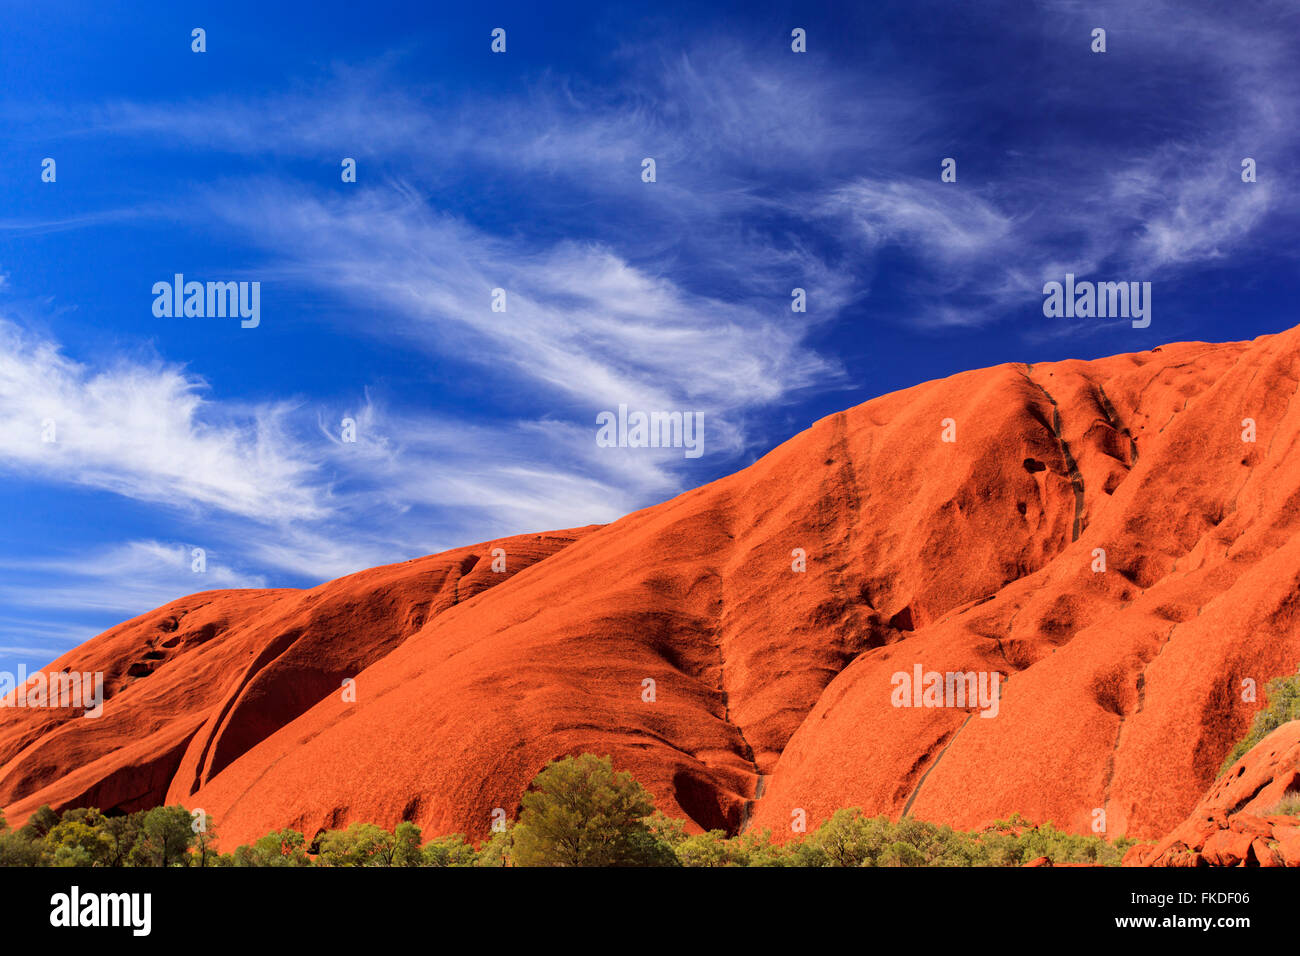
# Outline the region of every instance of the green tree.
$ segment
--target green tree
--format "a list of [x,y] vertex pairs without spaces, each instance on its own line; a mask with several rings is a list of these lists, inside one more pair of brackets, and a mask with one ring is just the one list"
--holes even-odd
[[670,848],[651,833],[646,820],[654,811],[653,797],[627,772],[615,772],[611,758],[586,754],[554,761],[541,770],[522,799],[522,811],[513,832],[512,862],[521,866],[625,866],[670,865],[675,861]]
[[131,853],[139,837],[140,825],[145,813],[139,812],[128,815],[112,816],[105,816],[99,827],[109,840],[111,845],[106,865],[112,867],[123,867],[131,865]]
[[874,864],[887,847],[893,843],[889,822],[885,817],[866,818],[858,808],[845,808],[836,811],[830,818],[822,823],[811,837],[810,842],[826,856],[827,865],[839,867],[855,867]]
[[793,867],[823,867],[831,865],[829,858],[822,849],[806,838],[801,838],[790,842],[785,848],[782,857],[783,861],[781,865]]
[[0,833],[0,867],[34,867],[42,864],[43,843],[38,839],[34,840],[21,830],[17,831],[6,830]]
[[476,867],[505,867],[511,865],[514,846],[514,826],[508,824],[504,830],[494,831],[490,838],[481,842],[478,847],[472,865]]
[[43,840],[46,836],[59,822],[59,816],[47,804],[40,807],[32,813],[25,824],[19,831],[28,839],[34,841]]
[[269,864],[263,863],[259,863],[257,855],[252,846],[241,844],[235,848],[231,855],[230,865],[236,867],[254,867]]
[[881,866],[895,866],[918,867],[926,865],[926,856],[909,842],[895,841],[885,849],[878,859]]
[[432,840],[423,847],[421,865],[435,867],[447,867],[470,866],[475,864],[475,852],[473,847],[468,844],[462,834],[454,834]]
[[654,838],[675,850],[681,843],[687,839],[686,824],[682,819],[669,817],[660,810],[656,809],[646,820],[646,826]]
[[723,867],[748,865],[748,856],[743,847],[736,841],[728,839],[724,831],[715,829],[699,834],[688,836],[674,848],[675,856],[682,866],[695,867]]
[[243,846],[237,847],[232,858],[232,864],[236,866],[281,867],[304,867],[312,865],[305,849],[305,837],[301,832],[288,828],[278,831],[274,831],[258,839],[251,847]]
[[186,864],[190,847],[194,844],[196,835],[191,828],[192,819],[188,810],[181,805],[156,807],[146,812],[139,822],[139,831],[131,855],[131,861],[137,865],[160,867],[167,867]]
[[349,866],[392,866],[396,851],[396,843],[394,834],[374,824],[355,822],[345,830],[328,831],[321,839],[318,861],[322,865],[338,867]]
[[73,817],[69,812],[46,836],[44,843],[53,865],[78,866],[108,866],[113,856],[114,846],[112,838],[96,824],[102,819],[96,810],[79,818]]
[[795,855],[795,851],[804,846],[806,841],[801,840],[795,841],[788,847],[777,846],[772,840],[771,831],[766,829],[760,832],[749,831],[733,839],[738,845],[738,852],[742,854],[745,861],[744,865],[754,867],[766,867],[824,865],[824,860],[815,863],[805,862]]
[[425,860],[421,849],[422,831],[417,825],[409,821],[403,821],[396,826],[393,836],[394,848],[391,865],[395,866],[410,867],[422,865]]
[[206,814],[198,814],[191,812],[191,829],[195,832],[193,856],[195,866],[202,867],[207,867],[219,865],[218,859],[220,855],[215,846],[218,836],[215,824]]

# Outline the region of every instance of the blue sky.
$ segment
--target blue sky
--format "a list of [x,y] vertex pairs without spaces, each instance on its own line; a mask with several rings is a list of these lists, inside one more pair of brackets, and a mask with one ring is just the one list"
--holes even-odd
[[[910,2],[868,4],[445,4],[2,4],[0,9],[0,670],[39,666],[107,627],[187,593],[219,587],[308,586],[355,570],[508,534],[603,522],[738,469],[826,414],[928,379],[1002,362],[1089,358],[1179,340],[1241,340],[1295,325],[1299,10],[1294,3]],[[690,460],[678,449],[597,448],[595,416],[620,405],[705,414],[704,455]],[[1152,321],[1044,318],[1042,285],[1064,277],[1153,282]],[[152,286],[178,273],[199,281],[260,281],[262,321],[154,316]],[[792,288],[807,289],[808,312],[790,311]],[[943,158],[957,159],[957,182],[939,182]],[[357,183],[341,182],[342,158],[357,159]],[[1242,158],[1257,160],[1258,182],[1241,182]],[[504,55],[489,50],[494,27],[508,31]],[[807,30],[807,53],[791,51],[792,28]],[[207,52],[191,52],[192,28],[206,29]],[[356,443],[340,440],[343,417],[358,422]],[[655,158],[657,182],[641,181],[642,158]],[[1107,30],[1107,52],[1090,51],[1095,27]],[[496,287],[508,290],[505,314],[489,308]],[[206,572],[191,571],[191,548],[206,550]],[[41,182],[43,158],[56,159],[56,182]],[[41,441],[43,421],[56,422],[57,442]]]

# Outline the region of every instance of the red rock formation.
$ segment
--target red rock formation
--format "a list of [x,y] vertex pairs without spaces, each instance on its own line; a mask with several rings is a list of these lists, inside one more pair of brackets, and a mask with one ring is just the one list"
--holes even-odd
[[1284,798],[1300,798],[1300,721],[1291,721],[1274,731],[1235,763],[1214,784],[1189,817],[1155,845],[1135,845],[1125,856],[1123,864],[1141,866],[1300,866],[1300,815],[1274,813]]
[[[343,677],[353,677],[418,631],[429,619],[501,582],[587,533],[590,528],[505,539],[350,575],[310,590],[217,591],[194,594],[118,626],[53,662],[47,670],[104,673],[104,715],[86,719],[80,710],[61,708],[0,708],[0,801],[8,805],[10,822],[19,821],[43,802],[57,808],[87,805],[130,811],[185,797],[236,757],[331,694],[339,694]],[[506,573],[492,573],[490,551],[498,546],[507,550]]]
[[[809,829],[842,805],[977,828],[1014,813],[1084,833],[1104,810],[1108,834],[1156,839],[1188,815],[1260,704],[1242,701],[1241,680],[1262,684],[1299,663],[1300,409],[1290,402],[1300,377],[1300,329],[1239,344],[1188,343],[1091,362],[995,366],[893,393],[822,420],[743,471],[600,528],[507,540],[511,574],[498,584],[481,564],[468,574],[492,590],[448,596],[473,548],[356,575],[307,592],[228,592],[197,595],[118,627],[57,661],[56,666],[114,673],[104,719],[71,721],[0,709],[0,797],[14,821],[42,802],[135,808],[165,797],[212,813],[225,841],[243,842],[283,825],[314,833],[355,820],[418,822],[429,833],[487,834],[495,807],[513,816],[525,786],[548,759],[583,751],[610,754],[654,792],[662,808],[706,827],[769,827],[781,838],[802,809]],[[894,674],[923,671],[1001,673],[997,717],[982,718],[977,707],[893,707]],[[130,664],[153,652],[152,677],[129,677]],[[356,673],[356,702],[337,693],[342,676]],[[1244,418],[1255,421],[1257,441],[1242,442]],[[796,548],[806,553],[806,572],[792,570]],[[532,541],[533,557],[513,560]]]

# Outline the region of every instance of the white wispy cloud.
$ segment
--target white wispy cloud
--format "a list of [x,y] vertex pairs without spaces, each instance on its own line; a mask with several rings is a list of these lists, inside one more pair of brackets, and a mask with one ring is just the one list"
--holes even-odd
[[[1290,37],[1299,18],[1292,6],[1266,2],[1248,17],[1223,8],[1195,9],[1161,0],[1080,5],[1066,1],[1024,23],[1058,45],[1063,23],[1073,23],[1085,37],[1094,25],[1108,25],[1116,71],[1140,62],[1144,74],[1166,85],[1145,91],[1143,136],[1112,138],[1102,122],[1092,137],[1064,123],[1029,166],[1021,155],[1014,180],[963,175],[966,156],[958,155],[958,183],[940,184],[937,161],[950,150],[915,155],[908,139],[908,158],[923,164],[930,178],[864,175],[830,192],[816,212],[840,220],[847,243],[857,241],[866,271],[882,251],[908,254],[907,321],[924,326],[982,325],[1039,307],[1043,281],[1104,269],[1118,277],[1157,280],[1246,253],[1273,217],[1296,220],[1300,197],[1276,187],[1279,161],[1295,152],[1300,134],[1288,119],[1300,89]],[[1180,123],[1159,115],[1167,97],[1179,96],[1168,78],[1196,76],[1195,123]],[[1079,74],[1067,71],[1037,94],[1053,104],[1080,106]],[[1097,103],[1098,117],[1122,121],[1134,102]],[[1241,160],[1248,155],[1262,164],[1258,183],[1241,183]],[[997,113],[997,104],[985,103],[986,113]]]
[[[778,401],[796,389],[828,387],[843,379],[836,363],[801,344],[810,326],[789,311],[789,289],[764,303],[729,301],[691,290],[636,265],[603,244],[567,242],[544,245],[489,235],[458,219],[432,211],[413,190],[363,190],[353,197],[327,200],[269,183],[211,194],[209,209],[274,254],[267,274],[341,292],[356,306],[383,306],[392,319],[356,331],[403,338],[426,351],[481,362],[591,413],[625,402],[634,408],[705,410],[719,429],[711,436],[730,452],[739,440],[736,416],[748,408]],[[493,289],[506,292],[506,312],[491,311]],[[269,205],[279,210],[271,223],[253,211]]]
[[183,508],[208,507],[259,519],[312,518],[324,514],[323,489],[312,481],[313,463],[284,434],[289,405],[266,405],[235,414],[205,398],[206,384],[180,366],[159,361],[145,364],[122,359],[96,369],[69,358],[55,341],[28,333],[11,322],[0,319],[0,470],[106,490],[137,499]]
[[[671,450],[598,449],[594,427],[545,419],[478,423],[416,411],[391,412],[365,396],[352,405],[308,405],[297,399],[260,406],[206,397],[203,383],[175,365],[106,355],[98,367],[72,361],[56,342],[3,322],[0,332],[0,466],[17,479],[88,488],[169,509],[176,527],[188,530],[189,542],[133,541],[68,557],[42,558],[33,555],[13,564],[0,603],[31,608],[138,613],[192,591],[280,583],[285,575],[315,581],[496,536],[610,521],[653,496],[666,497],[680,486]],[[208,571],[200,575],[190,571],[190,547],[207,551]],[[339,425],[345,416],[357,422],[357,442],[342,442]],[[55,442],[41,440],[53,422]]]
[[[0,585],[0,600],[9,606],[33,609],[74,609],[81,613],[102,611],[131,616],[166,603],[188,593],[217,589],[266,587],[266,579],[262,575],[242,573],[224,563],[221,552],[206,555],[202,571],[195,571],[193,546],[185,543],[136,540],[113,546],[100,547],[83,554],[0,563],[7,570],[6,583]],[[29,580],[19,584],[11,583],[16,574],[24,578],[37,577],[47,583],[34,588]]]

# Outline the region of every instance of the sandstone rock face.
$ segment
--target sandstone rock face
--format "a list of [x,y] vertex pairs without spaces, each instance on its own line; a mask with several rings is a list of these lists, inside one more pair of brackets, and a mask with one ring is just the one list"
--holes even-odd
[[[104,718],[63,720],[34,711],[0,710],[0,797],[14,821],[43,802],[135,809],[164,799],[206,809],[231,845],[287,825],[314,834],[359,819],[485,837],[496,807],[513,817],[527,783],[549,759],[584,751],[610,755],[653,791],[661,808],[706,828],[769,828],[782,839],[802,812],[809,831],[840,806],[977,828],[1014,813],[1085,833],[1103,813],[1108,834],[1156,840],[1187,817],[1263,701],[1243,702],[1242,683],[1294,672],[1300,660],[1300,404],[1290,402],[1300,379],[1300,329],[1239,344],[1186,343],[1090,362],[997,366],[894,392],[820,421],[743,471],[602,527],[511,539],[354,575],[309,591],[216,592],[189,597],[109,631],[51,665],[114,674]],[[997,706],[897,706],[896,675],[923,672],[999,675]],[[493,576],[486,550],[506,547],[510,573]],[[355,702],[338,693],[343,676],[355,676]]]
[[1154,845],[1136,845],[1125,856],[1124,865],[1155,866],[1300,866],[1300,815],[1272,813],[1285,798],[1300,798],[1300,721],[1291,721],[1273,732],[1230,767],[1211,787],[1189,817]]
[[[188,799],[190,794],[239,755],[329,695],[340,695],[343,683],[394,649],[432,618],[565,547],[591,528],[501,540],[359,573],[310,590],[216,591],[191,595],[113,628],[52,663],[47,671],[103,672],[105,704],[101,718],[89,718],[70,708],[0,708],[0,798],[15,824],[44,802],[56,808],[88,805],[125,812]],[[491,549],[507,549],[506,573],[491,572]]]

